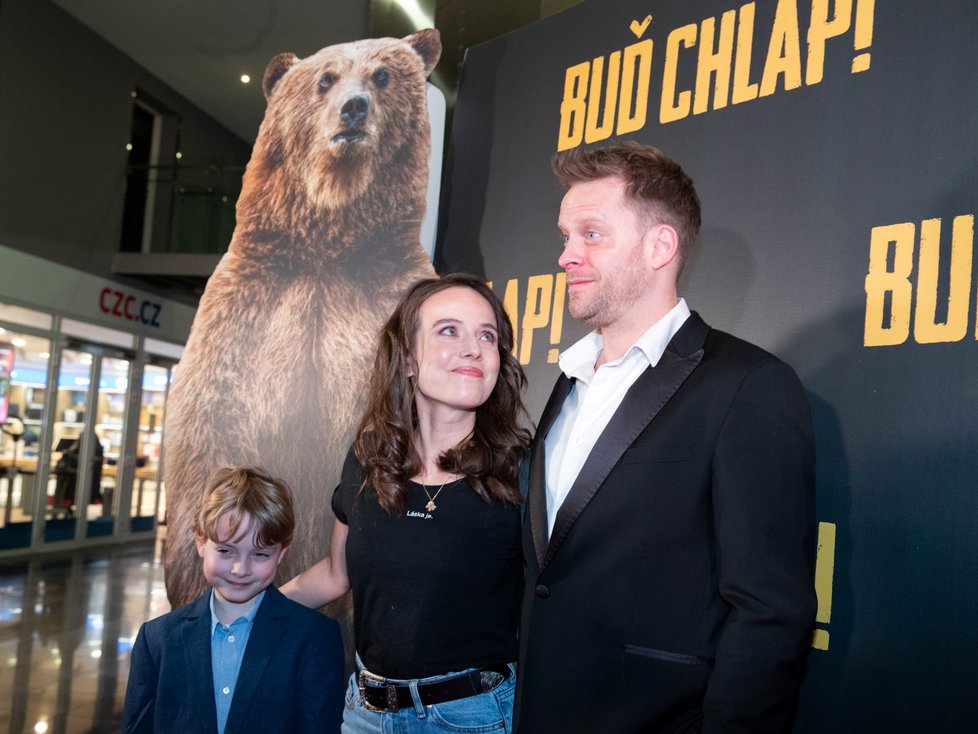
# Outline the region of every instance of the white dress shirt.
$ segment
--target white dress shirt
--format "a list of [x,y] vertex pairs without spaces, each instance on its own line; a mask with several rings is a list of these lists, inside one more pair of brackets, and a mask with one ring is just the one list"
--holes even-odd
[[560,369],[575,382],[545,440],[548,535],[552,534],[557,512],[567,496],[592,449],[623,400],[629,388],[648,367],[657,365],[670,341],[689,316],[691,311],[681,297],[675,306],[644,333],[620,359],[602,364],[596,371],[594,366],[603,348],[603,338],[596,332],[592,332],[563,352],[558,361]]

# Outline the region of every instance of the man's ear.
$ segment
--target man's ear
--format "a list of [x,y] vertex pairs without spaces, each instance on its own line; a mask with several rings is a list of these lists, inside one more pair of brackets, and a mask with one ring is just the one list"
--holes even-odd
[[667,224],[657,224],[648,230],[646,234],[650,263],[657,270],[665,267],[672,263],[678,263],[680,257],[679,250],[679,236],[677,231],[671,226]]
[[195,543],[198,554],[202,559],[204,556],[204,549],[206,545],[206,539],[202,539],[195,530],[194,537]]

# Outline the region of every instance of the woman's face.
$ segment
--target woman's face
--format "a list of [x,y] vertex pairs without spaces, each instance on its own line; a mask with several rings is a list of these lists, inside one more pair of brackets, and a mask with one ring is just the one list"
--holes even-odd
[[456,286],[441,291],[429,297],[419,309],[419,326],[415,341],[415,357],[417,365],[417,391],[415,402],[420,417],[423,413],[473,412],[489,398],[496,383],[500,365],[497,324],[493,310],[490,305],[480,294],[468,287]]

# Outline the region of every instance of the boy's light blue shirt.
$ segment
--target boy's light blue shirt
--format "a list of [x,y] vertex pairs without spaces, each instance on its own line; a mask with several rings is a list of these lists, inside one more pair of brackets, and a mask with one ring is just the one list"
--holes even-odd
[[214,606],[214,593],[211,589],[210,598],[210,607],[212,627],[211,652],[213,677],[218,729],[218,734],[224,734],[232,700],[241,665],[255,617],[265,594],[264,590],[258,595],[248,612],[228,625],[222,624],[218,619]]

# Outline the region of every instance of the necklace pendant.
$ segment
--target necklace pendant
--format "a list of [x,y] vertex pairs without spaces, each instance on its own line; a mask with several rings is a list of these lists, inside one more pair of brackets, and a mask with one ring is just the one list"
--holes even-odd
[[436,509],[436,505],[433,500],[429,500],[425,507],[428,512],[432,512]]

